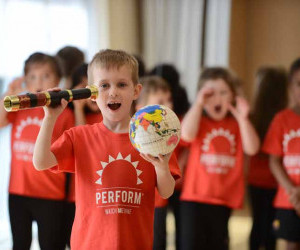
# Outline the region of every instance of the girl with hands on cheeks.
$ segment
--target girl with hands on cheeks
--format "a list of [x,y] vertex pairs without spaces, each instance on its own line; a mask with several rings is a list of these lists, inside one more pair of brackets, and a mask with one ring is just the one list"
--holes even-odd
[[181,197],[182,203],[181,213],[182,227],[181,245],[182,249],[228,249],[229,245],[228,230],[228,221],[232,209],[242,208],[244,193],[243,158],[244,153],[251,155],[256,153],[259,148],[259,139],[253,127],[248,118],[249,106],[245,99],[236,96],[236,80],[226,68],[206,68],[202,73],[199,80],[199,90],[196,100],[184,118],[182,124],[182,139],[190,143],[190,153],[185,175]]

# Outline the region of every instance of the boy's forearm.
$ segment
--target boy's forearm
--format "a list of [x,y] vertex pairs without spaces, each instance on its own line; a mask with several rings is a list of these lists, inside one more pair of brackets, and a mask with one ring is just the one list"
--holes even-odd
[[39,170],[44,170],[52,167],[56,165],[57,165],[57,161],[54,155],[51,151],[51,141],[53,130],[55,125],[56,119],[51,118],[49,117],[45,117],[43,121],[35,144],[33,158],[33,163],[36,169]]
[[288,194],[294,186],[288,175],[283,166],[281,162],[281,158],[277,156],[271,155],[269,159],[270,159],[270,165],[271,171],[278,182],[286,191]]
[[253,126],[249,120],[244,118],[238,121],[241,134],[243,149],[246,154],[251,155],[255,155],[259,150],[260,144],[260,140]]
[[182,126],[181,135],[182,139],[188,142],[190,142],[194,140],[197,135],[199,127],[200,120],[202,115],[202,110],[203,110],[202,106],[196,103],[190,108],[190,109],[185,116],[182,122]]
[[83,109],[78,110],[80,109],[74,109],[75,121],[75,126],[84,125],[86,124],[86,120],[85,116],[84,111]]
[[157,188],[162,198],[166,199],[170,197],[173,194],[175,185],[175,181],[169,170],[170,169],[166,169],[156,168],[157,182]]

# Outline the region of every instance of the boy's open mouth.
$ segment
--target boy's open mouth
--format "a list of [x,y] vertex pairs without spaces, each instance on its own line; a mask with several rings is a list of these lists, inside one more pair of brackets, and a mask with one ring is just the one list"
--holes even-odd
[[217,113],[221,112],[222,107],[220,106],[222,105],[216,105],[214,109],[216,113],[217,111]]
[[109,103],[108,102],[108,106],[111,110],[115,110],[114,111],[120,108],[121,107],[121,103],[113,102]]

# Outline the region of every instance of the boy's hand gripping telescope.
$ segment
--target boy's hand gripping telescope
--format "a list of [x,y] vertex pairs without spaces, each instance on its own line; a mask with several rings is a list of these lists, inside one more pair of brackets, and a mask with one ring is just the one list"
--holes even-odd
[[4,107],[7,112],[11,112],[26,109],[44,106],[55,107],[61,104],[61,100],[64,99],[69,102],[74,100],[85,99],[89,98],[95,101],[98,95],[98,87],[94,85],[90,85],[85,88],[75,89],[71,90],[51,91],[46,91],[35,93],[29,93],[18,95],[6,96],[4,99]]

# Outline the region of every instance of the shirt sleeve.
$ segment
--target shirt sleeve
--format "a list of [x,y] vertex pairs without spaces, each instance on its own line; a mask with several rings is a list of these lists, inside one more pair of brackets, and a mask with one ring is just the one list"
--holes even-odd
[[271,124],[265,137],[263,145],[262,150],[264,153],[273,155],[282,156],[283,154],[283,149],[282,145],[283,137],[283,129],[281,125],[280,117],[279,116],[275,116],[275,117],[271,123]]
[[56,172],[69,172],[74,173],[75,171],[75,165],[74,146],[72,136],[72,130],[67,130],[69,131],[66,131],[52,144],[51,149],[52,152],[55,156],[58,163],[58,165],[50,169],[51,171]]

